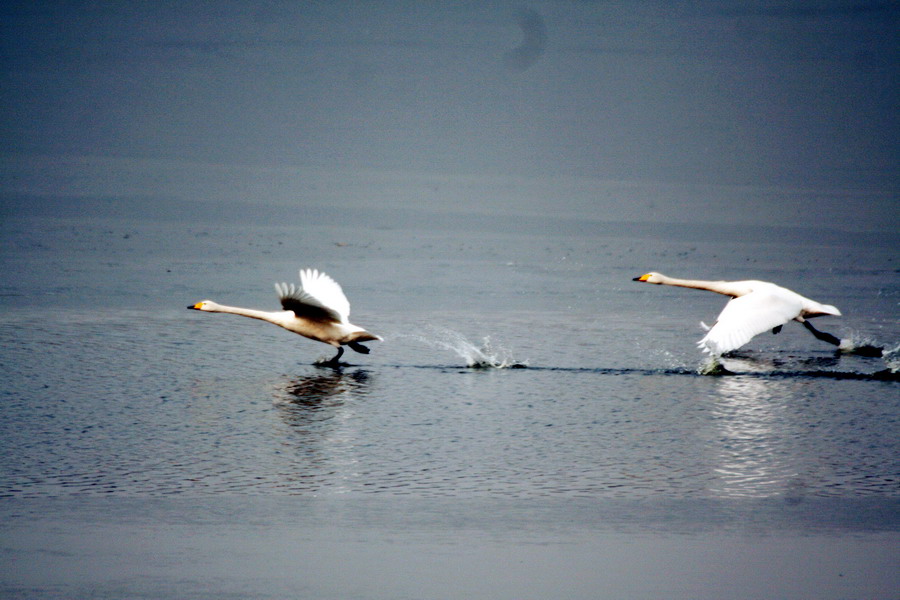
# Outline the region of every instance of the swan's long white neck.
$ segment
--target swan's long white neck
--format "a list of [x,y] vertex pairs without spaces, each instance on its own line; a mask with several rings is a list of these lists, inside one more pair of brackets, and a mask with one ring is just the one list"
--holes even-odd
[[705,290],[714,292],[733,297],[737,297],[745,295],[751,292],[752,288],[746,284],[750,282],[707,281],[675,278],[666,276],[658,273],[656,279],[649,282],[665,285]]
[[283,325],[285,311],[270,312],[246,308],[223,305],[212,303],[208,312],[216,312],[234,314],[266,321],[280,325]]

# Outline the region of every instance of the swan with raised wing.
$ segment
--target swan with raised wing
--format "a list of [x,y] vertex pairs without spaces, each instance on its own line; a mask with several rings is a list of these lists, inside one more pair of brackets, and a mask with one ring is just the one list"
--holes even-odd
[[300,269],[300,287],[294,284],[276,283],[275,288],[282,306],[282,311],[266,311],[222,305],[210,300],[203,300],[187,307],[194,310],[234,314],[266,321],[308,338],[325,343],[337,348],[337,353],[332,359],[318,364],[337,365],[346,345],[358,353],[368,354],[370,350],[360,342],[382,340],[380,336],[371,333],[349,322],[350,305],[340,285],[329,276],[315,269]]
[[832,334],[818,330],[809,323],[808,319],[827,315],[841,316],[840,311],[832,305],[822,304],[773,283],[753,280],[741,281],[705,281],[673,278],[656,272],[649,272],[632,280],[648,283],[706,290],[732,297],[720,313],[716,322],[697,344],[707,352],[716,356],[735,350],[746,344],[755,336],[766,331],[779,332],[784,324],[792,320],[798,321],[818,339],[837,346],[841,346],[841,340]]

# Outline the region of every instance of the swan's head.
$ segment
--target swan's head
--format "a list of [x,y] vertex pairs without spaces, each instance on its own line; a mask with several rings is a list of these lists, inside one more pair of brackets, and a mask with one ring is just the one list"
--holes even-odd
[[214,302],[210,300],[204,300],[191,305],[187,306],[188,309],[205,311],[209,312],[213,312],[218,309],[218,305]]
[[637,281],[650,283],[655,284],[662,284],[666,276],[656,272],[649,272],[639,277],[633,278],[633,281]]

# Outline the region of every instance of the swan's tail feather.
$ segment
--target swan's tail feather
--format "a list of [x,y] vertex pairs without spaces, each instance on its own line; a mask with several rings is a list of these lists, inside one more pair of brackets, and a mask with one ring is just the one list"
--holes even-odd
[[353,334],[351,340],[347,343],[353,347],[351,344],[360,342],[369,341],[383,341],[383,338],[375,334],[365,331],[360,331]]
[[843,316],[839,309],[832,305],[820,305],[819,310],[819,314],[834,316]]

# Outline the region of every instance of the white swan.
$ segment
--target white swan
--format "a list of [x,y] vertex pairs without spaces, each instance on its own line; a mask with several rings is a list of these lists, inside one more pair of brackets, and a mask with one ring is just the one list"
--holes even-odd
[[753,280],[743,281],[703,281],[672,278],[656,272],[649,272],[633,280],[642,282],[707,290],[732,297],[718,317],[716,323],[697,344],[708,353],[717,356],[739,348],[758,334],[770,330],[777,334],[783,325],[792,320],[802,323],[816,338],[837,346],[841,346],[841,340],[833,335],[815,329],[806,319],[825,315],[840,316],[840,311],[836,307],[819,303],[773,283]]
[[324,364],[336,365],[343,353],[343,344],[358,352],[366,354],[371,350],[359,342],[381,340],[380,336],[367,332],[362,328],[349,322],[350,305],[339,284],[327,275],[314,269],[301,269],[300,274],[300,286],[283,283],[274,285],[284,311],[271,312],[221,305],[207,299],[187,307],[194,310],[235,314],[266,321],[308,338],[328,344],[337,348],[337,354]]

